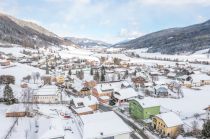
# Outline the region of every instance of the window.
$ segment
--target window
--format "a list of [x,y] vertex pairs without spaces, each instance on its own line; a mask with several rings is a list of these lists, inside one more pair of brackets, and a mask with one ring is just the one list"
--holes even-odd
[[83,102],[79,102],[81,103],[77,103],[78,106],[84,106]]

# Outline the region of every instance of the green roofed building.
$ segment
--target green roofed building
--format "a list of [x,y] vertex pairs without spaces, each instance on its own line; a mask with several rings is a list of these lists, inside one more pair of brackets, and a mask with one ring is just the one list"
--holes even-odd
[[155,115],[159,114],[160,112],[160,105],[158,105],[153,101],[146,99],[133,99],[129,101],[129,111],[131,116],[136,119],[144,120],[150,118]]

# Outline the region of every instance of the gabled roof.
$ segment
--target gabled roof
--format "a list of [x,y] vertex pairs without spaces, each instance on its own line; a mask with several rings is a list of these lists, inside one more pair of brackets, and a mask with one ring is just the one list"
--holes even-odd
[[76,107],[81,107],[77,105],[79,104],[77,103],[81,103],[81,101],[84,105],[84,106],[88,107],[86,106],[96,105],[94,104],[99,104],[99,103],[96,97],[95,97],[91,95],[90,96],[86,96],[82,98],[83,97],[74,97],[73,100]]
[[85,115],[81,116],[84,126],[83,139],[102,138],[104,138],[128,133],[132,132],[131,128],[126,124],[123,122],[123,120],[112,111],[108,112],[96,113],[95,114]]
[[147,108],[161,106],[154,101],[146,98],[145,99],[141,99],[140,99],[135,98],[130,100],[134,100],[137,101],[142,108]]
[[166,112],[168,113],[164,113],[156,115],[156,117],[161,118],[159,119],[163,120],[167,127],[171,127],[178,126],[183,124],[183,122],[178,115],[177,115],[173,112]]
[[127,88],[123,88],[116,91],[118,94],[119,92],[119,95],[115,93],[113,94],[115,98],[119,99],[120,100],[128,99],[134,97],[138,96],[138,93],[131,87]]
[[53,95],[57,95],[57,90],[58,90],[57,86],[53,85],[45,85],[39,89],[38,90],[35,94],[36,95],[40,96]]
[[14,104],[12,105],[8,108],[6,113],[17,112],[26,112],[26,107],[22,104]]
[[206,74],[193,74],[191,75],[193,82],[200,82],[202,80],[210,80],[210,76],[209,76]]

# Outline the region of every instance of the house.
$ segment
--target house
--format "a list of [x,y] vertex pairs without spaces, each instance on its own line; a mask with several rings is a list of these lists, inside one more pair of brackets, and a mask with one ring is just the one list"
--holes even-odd
[[203,110],[206,110],[207,120],[210,120],[210,106],[209,106]]
[[144,92],[145,96],[154,96],[155,92],[155,88],[152,86],[147,86],[144,88]]
[[37,90],[33,95],[32,101],[35,103],[58,103],[60,99],[60,95],[59,95],[57,86],[53,85],[46,85],[42,87]]
[[139,87],[142,86],[147,82],[145,78],[141,76],[137,77],[132,78],[132,82],[134,83],[135,87]]
[[91,89],[89,87],[85,87],[85,86],[81,88],[80,91],[80,95],[84,95],[83,96],[87,95],[91,95]]
[[129,88],[122,88],[116,91],[114,91],[113,96],[113,98],[117,104],[120,104],[128,101],[128,99],[133,98],[138,96],[138,93],[131,87],[127,87]]
[[23,88],[28,88],[28,83],[25,82],[21,82],[20,87]]
[[6,117],[23,117],[27,115],[27,111],[26,107],[22,104],[14,104],[10,106],[6,112]]
[[132,131],[132,129],[126,124],[123,121],[119,116],[112,111],[110,111],[108,112],[97,113],[86,115],[82,115],[81,118],[83,122],[83,139],[123,139],[128,139],[130,138],[130,134]]
[[160,75],[162,74],[157,71],[152,71],[148,74],[151,76],[153,82],[154,81],[158,81],[158,79],[159,75]]
[[180,128],[182,127],[183,123],[179,116],[178,117],[175,113],[171,112],[169,112],[165,113],[159,114],[153,117],[152,124],[155,130],[159,132],[161,135],[171,137],[176,137],[179,133]]
[[91,114],[95,111],[98,110],[99,104],[99,103],[96,97],[95,97],[91,95],[90,96],[86,96],[82,98],[83,97],[74,97],[71,102],[71,107],[74,112],[78,115],[82,115]]
[[91,88],[95,87],[97,83],[96,81],[92,80],[88,81],[86,80],[84,84],[84,86]]
[[199,87],[205,85],[210,85],[210,76],[209,76],[206,74],[197,73],[195,74],[191,74],[189,79],[184,81],[184,86],[191,88],[192,87]]
[[192,86],[199,86],[206,85],[210,85],[210,76],[209,76],[206,74],[193,74],[191,75],[192,79]]
[[177,80],[173,80],[169,82],[171,83],[168,84],[168,88],[172,90],[173,92],[177,92],[181,90],[181,83]]
[[81,85],[77,85],[73,84],[72,88],[74,92],[76,92],[78,96],[82,96],[91,95],[92,93],[91,89],[88,87]]
[[184,82],[185,81],[191,81],[191,79],[192,79],[190,75],[183,75],[178,77],[177,76],[177,80]]
[[155,103],[153,102],[155,101],[150,101],[146,99],[147,100],[143,99],[139,99],[135,98],[136,99],[131,99],[129,102],[129,111],[131,116],[136,119],[140,120],[144,120],[150,118],[155,115],[159,114],[160,112],[160,105],[159,105]]
[[176,73],[170,72],[167,74],[168,79],[169,78],[174,79],[176,77]]
[[9,60],[0,60],[0,66],[9,66],[11,64]]
[[155,95],[158,96],[168,96],[168,87],[164,85],[158,85],[156,86],[155,87]]
[[114,91],[113,87],[111,83],[104,83],[100,84],[97,84],[92,90],[92,95],[93,95],[98,98],[101,103],[108,103],[108,101],[109,101],[113,91]]
[[56,76],[56,83],[61,84],[63,84],[65,80],[64,76],[60,75],[61,76]]

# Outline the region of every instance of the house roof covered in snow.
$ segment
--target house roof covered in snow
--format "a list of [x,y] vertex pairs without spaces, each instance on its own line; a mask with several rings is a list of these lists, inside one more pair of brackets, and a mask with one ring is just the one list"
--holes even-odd
[[78,105],[80,104],[78,103],[82,103],[81,102],[85,105],[83,106],[89,106],[97,104],[99,104],[99,103],[96,97],[95,97],[91,95],[83,97],[74,97],[73,100],[76,107],[82,107]]
[[12,105],[8,108],[6,113],[15,112],[26,112],[26,107],[22,104],[14,104]]
[[166,112],[168,113],[164,113],[156,115],[156,117],[157,117],[163,120],[167,127],[172,127],[180,125],[184,124],[183,123],[183,122],[178,115],[177,115],[173,112]]
[[199,82],[203,80],[210,80],[210,76],[209,76],[206,74],[192,74],[191,77],[194,83],[195,82]]
[[127,88],[122,88],[118,90],[114,93],[114,97],[118,99],[118,100],[122,100],[127,99],[138,96],[138,93],[131,87]]
[[126,81],[117,81],[115,82],[109,82],[105,83],[97,84],[95,88],[96,88],[99,94],[103,92],[104,91],[114,91],[119,90],[117,89],[121,87],[121,85],[122,85],[126,87],[130,86],[130,84]]
[[58,88],[56,87],[58,86],[52,85],[46,85],[37,90],[37,92],[35,92],[35,95],[42,96],[57,95]]
[[136,101],[140,104],[142,108],[148,108],[160,106],[159,104],[152,100],[146,98],[144,99],[133,98],[135,99],[131,99],[131,100],[135,100]]
[[131,128],[123,122],[121,118],[116,115],[113,111],[108,112],[98,113],[87,115],[85,115],[81,116],[82,120],[84,124],[84,130],[83,139],[98,138],[104,138],[128,133],[132,132]]

